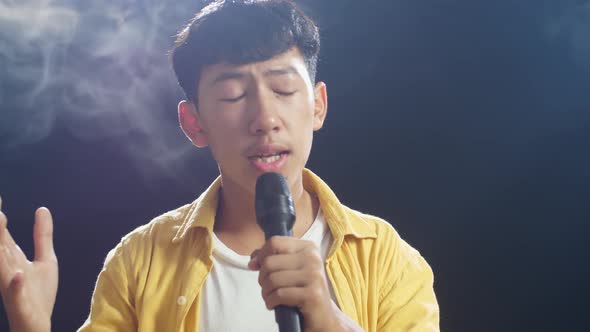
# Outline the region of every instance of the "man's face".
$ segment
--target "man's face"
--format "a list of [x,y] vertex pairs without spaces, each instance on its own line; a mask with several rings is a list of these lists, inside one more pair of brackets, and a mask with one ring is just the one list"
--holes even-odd
[[218,64],[207,67],[202,73],[197,93],[198,103],[198,112],[194,112],[196,132],[194,138],[189,134],[185,125],[182,127],[197,146],[210,146],[213,155],[219,166],[224,183],[231,182],[249,191],[254,192],[257,177],[262,173],[271,171],[281,173],[291,186],[301,177],[301,173],[308,159],[312,144],[313,131],[320,129],[325,118],[327,105],[325,84],[319,83],[313,86],[306,68],[303,57],[298,50],[294,48],[268,60],[244,65]]

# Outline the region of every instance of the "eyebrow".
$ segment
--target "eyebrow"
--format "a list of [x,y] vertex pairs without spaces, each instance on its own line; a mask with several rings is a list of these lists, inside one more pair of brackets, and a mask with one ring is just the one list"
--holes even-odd
[[[229,80],[241,80],[245,78],[247,74],[237,71],[227,71],[220,74],[212,81],[211,85],[215,85],[218,83]],[[283,68],[273,69],[266,70],[263,74],[264,77],[273,77],[292,74],[298,75],[297,71],[293,66],[288,66]]]
[[243,79],[246,75],[245,73],[232,71],[234,72],[224,72],[220,74],[212,81],[211,85],[216,85],[216,84],[224,81],[236,79],[237,80]]
[[287,66],[287,67],[275,69],[270,69],[264,72],[262,75],[266,77],[271,76],[278,76],[292,74],[298,75],[298,74],[297,70],[293,67],[291,66]]

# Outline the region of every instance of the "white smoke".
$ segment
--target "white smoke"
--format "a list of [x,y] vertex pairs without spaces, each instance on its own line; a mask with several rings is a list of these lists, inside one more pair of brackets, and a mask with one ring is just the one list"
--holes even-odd
[[198,9],[195,1],[153,0],[95,0],[91,1],[57,0],[0,0],[0,154],[25,144],[38,142],[48,136],[57,121],[67,127],[72,134],[80,139],[91,139],[135,136],[134,142],[127,145],[142,165],[145,161],[164,167],[183,157],[190,150],[190,144],[178,144],[178,127],[165,126],[174,115],[175,109],[165,109],[165,103],[182,97],[173,75],[167,52],[173,43],[173,35]]
[[0,135],[3,147],[43,139],[49,132],[55,119],[55,111],[49,107],[43,111],[37,101],[53,83],[57,58],[63,57],[63,51],[71,42],[79,22],[79,14],[68,7],[51,5],[51,1],[14,0],[12,1],[2,0],[0,4],[0,77],[1,84],[0,95]]

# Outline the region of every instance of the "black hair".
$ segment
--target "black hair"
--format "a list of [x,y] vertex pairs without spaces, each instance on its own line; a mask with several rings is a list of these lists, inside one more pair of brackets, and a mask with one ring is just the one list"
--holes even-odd
[[320,46],[319,31],[314,21],[303,13],[292,1],[284,0],[218,0],[210,3],[198,12],[185,28],[178,33],[171,55],[172,65],[178,81],[188,100],[196,102],[198,85],[203,67],[224,62],[232,64],[244,64],[266,60],[296,47],[302,54],[312,83],[314,83]]

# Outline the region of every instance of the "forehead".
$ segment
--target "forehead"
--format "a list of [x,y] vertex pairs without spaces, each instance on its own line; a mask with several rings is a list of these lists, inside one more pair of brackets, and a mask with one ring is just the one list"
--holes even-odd
[[311,83],[303,56],[296,47],[285,52],[263,61],[244,64],[219,63],[206,67],[202,72],[199,86],[213,87],[224,81],[234,79],[244,79],[247,77],[252,77],[264,79],[282,76],[286,76],[299,77],[307,82]]

